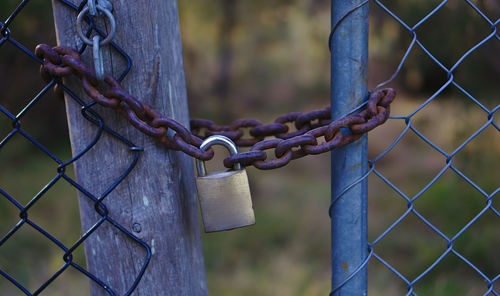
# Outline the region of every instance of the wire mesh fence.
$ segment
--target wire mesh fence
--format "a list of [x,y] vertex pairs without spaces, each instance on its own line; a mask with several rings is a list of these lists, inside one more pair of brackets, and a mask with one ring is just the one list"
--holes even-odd
[[[33,230],[41,234],[46,242],[59,249],[61,254],[60,261],[52,264],[58,265],[57,271],[39,283],[28,285],[30,274],[19,278],[10,275],[11,270],[16,268],[4,262],[8,268],[0,267],[0,274],[16,288],[21,292],[27,295],[38,295],[45,291],[50,285],[65,273],[75,270],[98,285],[109,295],[119,295],[114,288],[109,286],[104,279],[99,278],[86,270],[85,262],[74,260],[74,254],[82,251],[83,243],[105,224],[111,225],[114,231],[122,232],[123,236],[117,236],[118,239],[130,239],[145,250],[146,254],[142,260],[142,265],[136,276],[135,280],[130,282],[125,295],[131,294],[139,282],[151,258],[151,250],[147,244],[135,236],[125,227],[115,221],[109,213],[105,201],[106,197],[122,182],[133,169],[136,164],[140,154],[140,149],[129,140],[107,127],[103,118],[93,110],[94,102],[86,103],[76,95],[59,80],[53,80],[27,101],[20,111],[16,113],[0,104],[0,114],[2,125],[2,131],[6,132],[0,143],[0,150],[5,150],[20,137],[26,140],[39,152],[41,158],[47,156],[53,164],[54,169],[51,180],[46,184],[27,202],[22,201],[25,197],[13,195],[7,190],[0,188],[0,194],[7,203],[2,205],[8,212],[13,208],[18,211],[19,217],[17,224],[3,233],[0,242],[0,249],[6,250],[6,243],[12,240],[15,245],[16,236],[23,236],[18,233]],[[82,116],[97,127],[94,140],[82,151],[77,151],[70,159],[63,159],[49,149],[27,131],[22,123],[33,111],[35,106],[45,104],[55,99],[51,89],[57,84],[72,99],[73,103],[79,104],[82,108]],[[41,204],[43,199],[62,182],[80,192],[94,204],[94,208],[100,219],[91,227],[85,231],[76,241],[69,243],[63,243],[61,237],[53,233],[30,215]],[[86,153],[96,145],[103,133],[108,133],[116,140],[129,147],[131,155],[129,165],[102,195],[96,196],[77,182],[68,169]],[[16,33],[11,30],[15,22],[32,3],[28,0],[20,2],[1,25],[0,51],[8,46],[15,50],[17,55],[26,55],[34,65],[41,65],[42,61],[33,53],[33,49],[26,47],[16,40]],[[129,62],[119,77],[120,81],[126,76],[130,68],[130,59],[116,44],[112,43],[113,48]],[[86,21],[89,25],[88,34],[94,31],[104,37],[104,32],[93,24],[91,19],[87,17]],[[82,2],[79,7],[68,1],[62,0],[61,2],[76,13],[81,10],[86,2]],[[11,295],[17,294],[6,286],[2,292]],[[84,44],[80,49],[82,53],[88,47]],[[1,165],[3,170],[12,168]],[[19,262],[19,258],[11,258],[15,261]],[[29,231],[32,236],[37,235]],[[66,212],[68,209],[59,209]],[[9,257],[1,260],[10,260]],[[19,254],[20,258],[25,254]]]
[[[362,264],[349,273],[341,284],[333,288],[330,295],[335,295],[344,285],[371,266],[379,266],[367,276],[377,277],[386,270],[394,276],[393,282],[399,282],[407,295],[429,295],[437,291],[423,289],[423,281],[438,281],[439,270],[444,270],[448,275],[440,275],[441,280],[447,277],[451,278],[458,269],[473,281],[465,281],[469,284],[475,281],[476,289],[468,289],[463,286],[457,291],[449,288],[447,293],[465,295],[499,295],[497,265],[485,266],[470,258],[475,256],[463,245],[474,244],[473,232],[488,229],[483,222],[488,221],[490,231],[497,232],[500,214],[494,202],[500,191],[498,180],[498,169],[485,165],[478,174],[468,165],[464,165],[463,156],[467,148],[479,142],[485,142],[484,146],[496,144],[488,139],[497,138],[500,130],[495,115],[499,108],[497,95],[488,100],[485,95],[469,89],[465,85],[464,78],[473,79],[460,71],[463,65],[476,52],[480,51],[490,42],[500,42],[498,28],[500,18],[489,10],[489,17],[485,10],[485,4],[478,1],[442,1],[427,6],[434,6],[427,12],[415,4],[412,20],[405,19],[398,10],[398,3],[377,0],[370,3],[379,17],[392,19],[391,25],[399,28],[409,36],[407,47],[395,71],[388,81],[379,84],[376,88],[388,85],[402,76],[402,72],[408,70],[408,59],[418,51],[425,59],[424,63],[436,66],[434,70],[443,73],[446,78],[436,83],[436,90],[422,102],[391,118],[392,124],[402,127],[400,132],[393,133],[394,138],[369,161],[369,171],[333,200],[335,201],[361,181],[368,179],[379,191],[370,190],[371,199],[381,198],[385,194],[392,197],[392,203],[399,203],[407,208],[399,215],[383,213],[391,217],[386,220],[387,228],[370,231],[375,234],[368,242],[368,255]],[[474,123],[471,118],[463,118],[471,131],[453,145],[447,145],[441,140],[447,135],[439,133],[439,128],[421,128],[422,114],[428,112],[433,103],[442,99],[451,89],[459,94],[453,99],[458,106],[465,101],[467,108],[474,109],[481,114],[481,120]],[[404,139],[414,137],[413,145],[418,145],[424,152],[417,155],[424,162],[428,155],[434,154],[433,162],[438,170],[424,183],[419,185],[417,179],[411,191],[394,172],[385,172],[379,168]],[[467,12],[468,19],[477,21],[476,40],[457,57],[439,55],[439,46],[450,49],[440,42],[447,39],[441,28],[448,24],[439,21],[451,6],[458,6]],[[401,266],[401,261],[395,260],[399,254],[385,252],[390,240],[396,240],[406,246],[406,250],[401,246],[398,250],[415,256],[415,260],[408,260],[409,266]],[[420,251],[413,244],[412,236],[424,235],[427,246],[420,246]],[[450,108],[432,116],[444,118],[442,122],[438,120],[433,124],[444,124],[445,114],[457,111]],[[408,223],[417,223],[422,231],[404,235],[404,231],[416,231],[408,227]],[[436,193],[443,185],[444,180],[453,180],[449,190]],[[434,203],[431,211],[424,203],[434,197],[442,201]],[[492,250],[498,249],[498,241],[493,237],[489,237]],[[413,160],[407,159],[399,166],[412,168]],[[442,39],[424,42],[427,33]],[[485,181],[489,174],[496,175],[488,185]],[[435,28],[429,32],[421,29],[429,24]],[[492,261],[499,261],[493,250],[490,255]],[[393,236],[394,231],[406,239],[398,239]],[[458,210],[448,216],[444,212]],[[455,44],[461,48],[469,44]],[[446,223],[456,224],[450,228]],[[366,291],[356,291],[361,295]],[[499,147],[490,147],[494,151]],[[467,215],[462,214],[468,208]],[[451,24],[449,30],[455,29]],[[425,254],[427,250],[433,254]]]
[[[397,2],[375,0],[369,3],[377,17],[389,19],[409,36],[407,47],[389,80],[378,85],[377,89],[397,81],[408,66],[408,60],[417,51],[445,77],[432,94],[408,110],[396,110],[387,125],[402,127],[400,131],[391,133],[394,137],[386,147],[378,149],[369,162],[369,171],[356,184],[368,178],[370,186],[370,202],[378,204],[380,198],[385,198],[397,208],[388,207],[385,216],[386,228],[372,230],[366,260],[344,279],[342,283],[331,291],[332,296],[360,272],[369,269],[369,281],[376,280],[384,273],[380,290],[386,282],[396,283],[398,290],[387,295],[427,295],[433,293],[421,288],[424,281],[441,281],[438,271],[450,260],[455,260],[454,266],[465,266],[466,275],[475,279],[473,284],[480,288],[469,295],[499,295],[498,257],[491,257],[491,266],[483,266],[472,259],[465,240],[485,245],[495,252],[499,241],[479,239],[470,233],[488,229],[487,239],[495,236],[500,214],[496,203],[500,190],[495,168],[473,170],[463,165],[462,156],[467,148],[479,141],[485,142],[490,138],[499,136],[500,127],[495,115],[500,107],[497,99],[487,104],[483,96],[475,94],[462,79],[464,75],[456,75],[463,64],[490,42],[500,42],[499,19],[495,19],[474,1],[462,1],[468,11],[475,14],[481,29],[477,35],[482,37],[450,64],[450,57],[435,54],[423,40],[419,30],[433,21],[451,5],[457,5],[452,1],[437,2],[432,10],[423,12],[410,23],[399,14]],[[14,226],[6,228],[0,241],[0,253],[12,244],[21,231],[34,230],[30,235],[41,235],[45,241],[61,251],[58,270],[33,288],[26,285],[26,279],[13,276],[6,261],[20,261],[16,258],[1,258],[0,273],[11,289],[5,293],[39,295],[65,274],[74,271],[101,286],[108,295],[118,295],[113,287],[107,286],[105,280],[98,278],[86,270],[84,262],[77,262],[73,255],[82,252],[83,244],[102,224],[109,224],[145,250],[147,255],[141,259],[142,265],[135,279],[130,285],[126,295],[130,294],[138,284],[151,258],[149,245],[134,236],[126,227],[115,222],[106,207],[106,197],[133,169],[141,153],[132,142],[107,127],[104,119],[93,109],[94,103],[88,104],[58,80],[45,84],[34,96],[28,95],[7,106],[0,101],[0,148],[0,153],[8,149],[15,140],[22,139],[28,141],[41,157],[48,157],[54,168],[50,181],[27,201],[11,192],[0,183],[1,206],[16,210],[19,216]],[[55,99],[51,92],[54,84],[59,84],[74,102],[82,106],[82,116],[96,126],[96,138],[85,150],[65,159],[28,132],[23,123],[37,107]],[[95,204],[95,211],[101,218],[77,240],[67,243],[30,215],[61,182],[80,192]],[[73,164],[98,142],[102,133],[108,133],[131,149],[130,165],[103,195],[95,196],[75,181],[70,171]],[[465,101],[483,117],[478,126],[470,119],[473,131],[465,135],[463,140],[450,146],[444,143],[437,127],[434,134],[427,134],[428,128],[421,128],[421,114],[451,89],[460,93],[460,100]],[[432,155],[438,169],[424,184],[414,184],[410,191],[406,183],[396,176],[401,172],[384,171],[383,164],[407,137],[412,137],[416,147]],[[38,66],[41,62],[33,53],[34,44],[16,39],[15,20],[37,2],[23,0],[10,12],[1,25],[0,53],[7,48],[30,59],[28,63]],[[402,244],[396,249],[416,259],[402,266],[391,244]],[[427,207],[425,203],[429,198],[429,192],[437,192],[442,200]],[[67,0],[58,0],[77,13],[85,5],[84,0],[78,6]],[[418,225],[423,232],[405,233],[408,222]],[[419,245],[410,240],[413,235],[422,235],[427,240],[425,245]],[[104,37],[103,32],[88,19],[89,33],[94,30]],[[470,209],[471,216],[462,215],[458,208],[459,204]],[[442,188],[442,181],[451,179],[452,187]],[[120,81],[127,75],[131,61],[120,75]],[[111,45],[128,60],[126,53],[116,45]],[[489,172],[491,181],[484,183],[484,171]],[[10,162],[6,167],[2,163],[2,170],[15,170]],[[444,223],[442,217],[452,219],[453,226]],[[451,290],[450,295],[465,294]],[[434,39],[434,47],[442,41]],[[29,258],[22,263],[30,265]],[[426,244],[437,246],[430,249]],[[396,231],[401,238],[394,237]],[[376,30],[377,23],[371,24]],[[5,78],[10,73],[2,73]],[[79,52],[86,50],[84,45]],[[434,117],[444,116],[438,113]],[[419,159],[410,162],[424,161]]]

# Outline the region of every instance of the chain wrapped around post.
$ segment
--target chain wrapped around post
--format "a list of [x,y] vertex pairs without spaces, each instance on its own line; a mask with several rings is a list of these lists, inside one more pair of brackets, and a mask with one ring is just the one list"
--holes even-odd
[[[213,149],[205,150],[199,149],[203,139],[212,135],[223,135],[231,139],[240,147],[251,147],[249,151],[229,156],[224,159],[224,166],[231,168],[236,163],[246,166],[252,165],[259,169],[266,170],[282,167],[291,161],[309,155],[320,154],[351,143],[357,140],[364,134],[382,124],[389,118],[390,106],[396,94],[392,88],[378,90],[370,94],[366,107],[363,111],[332,121],[330,107],[306,113],[295,112],[280,116],[272,124],[263,124],[255,119],[239,119],[228,125],[217,125],[212,121],[204,119],[191,119],[191,131],[175,120],[164,116],[126,92],[117,80],[106,72],[103,83],[109,87],[103,92],[98,90],[99,81],[94,71],[82,62],[78,52],[68,47],[53,47],[43,44],[36,46],[35,54],[44,61],[40,70],[43,79],[48,83],[54,78],[62,78],[73,74],[79,78],[87,95],[100,105],[117,111],[139,130],[163,143],[167,148],[183,152],[197,159],[205,161],[214,157]],[[265,150],[274,149],[275,158],[270,160]],[[56,94],[62,95],[60,88],[56,87]],[[289,125],[293,125],[296,130],[290,131]],[[250,136],[244,138],[246,130]],[[174,132],[167,133],[169,129]]]

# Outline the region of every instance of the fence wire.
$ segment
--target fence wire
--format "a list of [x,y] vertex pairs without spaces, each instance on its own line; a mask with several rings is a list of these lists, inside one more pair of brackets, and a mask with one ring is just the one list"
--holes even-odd
[[[54,80],[44,86],[16,115],[0,103],[0,116],[4,116],[11,125],[10,132],[0,141],[0,152],[12,143],[14,138],[22,137],[30,142],[33,146],[51,159],[57,166],[54,177],[27,203],[23,204],[20,196],[14,196],[0,187],[0,196],[9,202],[10,206],[16,208],[19,212],[19,221],[0,239],[0,252],[5,243],[10,239],[14,239],[21,229],[28,227],[38,232],[50,243],[64,252],[60,262],[60,268],[38,287],[31,290],[17,278],[11,275],[4,269],[0,269],[0,274],[17,288],[21,292],[27,295],[38,295],[69,269],[73,269],[85,276],[98,285],[109,295],[120,295],[114,288],[109,286],[104,279],[99,278],[74,261],[73,253],[105,223],[112,225],[115,230],[122,233],[121,239],[130,239],[145,250],[146,255],[142,260],[142,265],[134,281],[130,282],[128,290],[124,295],[130,295],[135,289],[143,275],[151,258],[150,246],[135,236],[125,227],[116,222],[108,212],[105,199],[128,175],[134,168],[140,155],[140,149],[129,140],[107,127],[103,118],[93,109],[95,102],[86,103],[60,81]],[[23,128],[22,120],[31,112],[33,107],[54,98],[50,93],[55,84],[59,85],[72,101],[82,107],[82,116],[97,127],[95,139],[83,150],[68,160],[61,159]],[[30,210],[34,209],[59,182],[65,182],[80,192],[84,196],[94,203],[95,211],[101,218],[75,242],[70,245],[65,245],[59,238],[52,234],[30,218]],[[70,167],[86,153],[95,146],[104,132],[108,133],[115,139],[128,146],[132,155],[129,165],[101,196],[95,196],[68,174],[66,168]],[[8,44],[12,45],[20,55],[27,55],[34,65],[43,63],[32,51],[16,40],[16,34],[12,33],[10,28],[15,21],[30,5],[34,5],[34,1],[24,0],[13,10],[4,22],[0,23],[1,29],[0,51]],[[131,65],[130,59],[126,53],[114,43],[110,45],[129,62],[119,77],[120,82],[127,74]],[[75,12],[75,18],[87,1],[82,1],[79,7],[66,0],[57,0]],[[89,25],[87,36],[93,31],[105,37],[104,32],[96,26],[88,16],[86,21]],[[78,51],[83,52],[88,47],[84,44]]]
[[[369,171],[361,178],[345,189],[344,193],[357,184],[371,177],[378,178],[399,197],[393,202],[404,204],[408,209],[368,244],[368,257],[338,286],[333,288],[330,294],[333,295],[360,272],[364,272],[371,261],[379,262],[402,283],[407,287],[407,295],[418,295],[415,287],[447,258],[452,255],[470,267],[471,271],[480,277],[484,283],[484,291],[482,295],[499,295],[498,289],[500,274],[489,274],[470,260],[455,247],[455,241],[471,228],[485,213],[492,213],[496,218],[500,218],[500,211],[494,207],[493,199],[499,195],[500,187],[490,192],[472,180],[471,176],[454,164],[455,157],[490,126],[500,133],[500,126],[494,121],[496,112],[500,109],[500,104],[490,109],[467,90],[454,76],[455,70],[473,53],[492,40],[500,41],[500,35],[497,29],[500,23],[500,19],[494,20],[487,16],[473,1],[464,0],[472,10],[480,16],[491,32],[462,56],[449,68],[427,49],[419,38],[418,29],[452,1],[445,0],[437,4],[435,8],[410,27],[396,12],[388,8],[386,1],[372,0],[369,5],[379,8],[409,34],[411,41],[396,70],[390,79],[378,85],[377,89],[389,84],[398,77],[413,51],[420,49],[447,75],[447,79],[438,90],[405,116],[392,116],[390,121],[402,122],[405,127],[388,148],[369,161]],[[106,196],[132,171],[140,155],[140,149],[129,140],[104,125],[104,119],[93,109],[94,103],[86,103],[60,81],[55,80],[45,85],[17,114],[0,103],[0,116],[3,122],[10,122],[8,134],[0,141],[0,153],[17,137],[21,137],[30,142],[32,146],[50,158],[57,168],[52,179],[24,205],[20,197],[11,195],[8,191],[0,187],[0,197],[19,213],[19,221],[0,239],[0,253],[4,244],[10,239],[14,239],[21,229],[30,228],[41,234],[46,241],[64,252],[60,262],[60,268],[38,287],[31,290],[0,266],[0,274],[24,295],[37,295],[41,293],[59,277],[70,269],[75,270],[103,288],[108,295],[117,295],[117,291],[107,285],[104,279],[100,279],[75,262],[73,254],[103,223],[107,222],[146,251],[141,268],[125,295],[130,295],[138,284],[151,258],[150,247],[113,219],[108,213],[105,201]],[[22,119],[29,114],[34,106],[53,99],[48,93],[58,83],[73,102],[82,106],[82,115],[97,127],[96,137],[83,151],[67,160],[61,159],[23,128]],[[473,104],[483,110],[485,123],[450,153],[428,137],[414,125],[413,118],[448,88],[456,88]],[[30,212],[60,182],[66,182],[95,204],[95,211],[101,218],[74,243],[67,245],[30,218]],[[420,199],[444,175],[450,171],[469,184],[483,197],[484,205],[473,218],[452,235],[446,234],[415,206],[415,202]],[[400,143],[404,136],[412,133],[417,136],[422,142],[441,155],[445,165],[433,178],[414,195],[408,195],[378,168],[378,164]],[[415,277],[410,277],[399,270],[383,253],[382,244],[396,228],[411,216],[424,223],[429,230],[441,238],[446,248],[435,260]],[[129,165],[102,196],[95,196],[70,176],[66,170],[98,142],[102,132],[108,133],[130,148],[132,157]],[[11,32],[13,22],[34,2],[23,0],[9,15],[4,22],[0,23],[0,58],[2,48],[9,44],[15,48],[19,55],[25,55],[36,65],[42,63],[26,45],[16,40],[16,34]],[[128,64],[118,79],[122,80],[127,74],[130,67],[130,60],[125,52],[112,42],[111,46],[127,60]],[[57,0],[76,12],[74,17],[83,7],[85,0],[78,7],[67,0]],[[104,37],[103,32],[88,19],[89,27],[88,35],[94,30]],[[84,44],[80,52],[87,48]],[[342,192],[335,200],[342,197]]]
[[[388,80],[378,85],[375,89],[388,85],[402,75],[402,69],[407,65],[410,55],[418,50],[422,50],[428,58],[446,74],[446,81],[429,97],[406,115],[402,116],[392,116],[387,123],[400,121],[404,124],[404,129],[385,150],[369,161],[369,171],[349,186],[338,196],[334,197],[332,205],[348,191],[361,182],[373,178],[383,182],[398,198],[394,203],[401,203],[407,207],[403,214],[393,220],[390,225],[368,243],[368,254],[364,261],[337,286],[332,289],[330,295],[341,295],[336,293],[358,274],[365,272],[370,264],[376,262],[380,263],[401,282],[405,285],[407,291],[406,295],[417,295],[417,288],[424,278],[436,270],[444,261],[453,256],[470,267],[469,277],[479,276],[485,285],[481,295],[485,296],[496,295],[500,293],[499,273],[486,272],[483,267],[476,264],[455,246],[456,241],[484,216],[489,213],[493,214],[495,218],[500,218],[500,213],[493,203],[493,199],[499,195],[500,186],[490,192],[472,179],[475,179],[465,169],[461,169],[454,163],[458,154],[462,151],[489,128],[494,128],[496,132],[500,132],[500,127],[494,120],[500,105],[490,108],[470,92],[455,77],[455,72],[472,54],[480,49],[489,41],[500,42],[500,33],[498,29],[500,19],[492,19],[474,3],[478,1],[463,0],[470,9],[480,17],[488,34],[481,40],[468,49],[451,67],[447,67],[436,55],[423,44],[419,29],[448,5],[457,5],[456,1],[436,1],[436,6],[415,23],[412,27],[398,15],[398,11],[389,8],[392,3],[388,1],[370,0],[371,9],[379,8],[385,16],[395,21],[397,25],[407,32],[411,40],[396,70]],[[438,97],[451,88],[455,89],[465,96],[472,105],[479,107],[483,113],[484,123],[471,135],[461,143],[452,152],[448,152],[418,128],[414,123],[417,114],[421,114],[425,107],[436,101]],[[482,196],[484,204],[467,223],[452,235],[447,234],[435,224],[431,222],[434,218],[418,209],[415,202],[427,197],[421,197],[427,192],[446,174],[451,172],[469,184]],[[416,194],[412,195],[406,194],[404,189],[397,185],[378,168],[378,164],[399,144],[404,137],[413,133],[427,146],[441,155],[444,166],[429,182],[417,190]],[[431,236],[434,234],[441,238],[440,243],[446,248],[431,263],[422,270],[415,270],[416,276],[411,277],[407,275],[397,265],[389,263],[396,254],[385,254],[383,242],[391,240],[390,234],[407,221],[415,218],[427,227]],[[494,262],[498,262],[498,251],[500,246],[491,241],[491,247],[496,250],[497,256],[490,259]],[[369,1],[361,1],[346,16],[363,5]],[[365,295],[366,291],[358,291],[359,295]],[[444,42],[441,40],[431,40],[435,43]],[[459,295],[465,295],[466,291],[460,291]],[[369,277],[377,275],[368,272]],[[498,174],[493,178],[498,182]],[[465,203],[458,199],[455,203]],[[435,241],[429,240],[428,245]],[[496,52],[496,58],[500,57]],[[418,260],[419,254],[415,254]]]

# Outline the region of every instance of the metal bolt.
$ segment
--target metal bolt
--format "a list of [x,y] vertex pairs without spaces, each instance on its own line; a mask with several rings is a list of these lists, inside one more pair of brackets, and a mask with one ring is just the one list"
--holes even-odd
[[142,231],[142,227],[141,224],[137,223],[134,223],[132,229],[133,227],[133,231],[136,233],[140,233]]

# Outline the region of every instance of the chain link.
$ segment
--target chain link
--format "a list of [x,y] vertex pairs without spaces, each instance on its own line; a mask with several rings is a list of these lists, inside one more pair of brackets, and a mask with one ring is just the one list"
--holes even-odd
[[[83,88],[87,95],[100,105],[116,110],[141,132],[155,138],[169,149],[181,151],[197,159],[205,161],[212,159],[214,155],[213,149],[204,150],[199,147],[206,137],[217,134],[228,137],[241,147],[251,147],[249,151],[230,156],[224,159],[224,166],[230,168],[239,163],[243,166],[254,166],[259,169],[266,170],[283,167],[293,160],[309,155],[320,154],[349,144],[357,140],[364,134],[385,122],[390,115],[390,105],[395,98],[396,92],[390,88],[378,90],[370,94],[365,109],[359,113],[348,115],[332,122],[330,107],[306,113],[295,112],[283,115],[277,118],[274,123],[264,124],[255,119],[239,119],[228,125],[217,125],[212,121],[204,119],[194,119],[190,121],[191,131],[173,119],[164,116],[149,106],[142,103],[123,89],[117,80],[106,72],[103,82],[109,87],[102,93],[97,88],[99,82],[94,71],[83,63],[77,51],[67,47],[51,47],[41,43],[36,48],[35,53],[43,62],[41,69],[41,76],[47,83],[55,77],[60,78],[74,74],[81,80]],[[266,150],[274,150],[274,158],[269,160]],[[57,95],[62,95],[61,89],[55,88]],[[244,137],[246,131],[250,135]],[[289,125],[295,128],[291,131]]]

